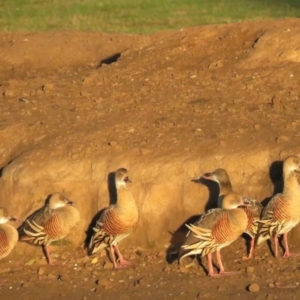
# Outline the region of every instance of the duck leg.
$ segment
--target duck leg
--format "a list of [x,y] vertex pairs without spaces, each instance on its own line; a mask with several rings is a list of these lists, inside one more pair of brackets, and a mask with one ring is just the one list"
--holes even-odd
[[274,248],[274,254],[275,258],[278,258],[278,237],[276,234],[273,239],[274,241],[274,246],[275,250]]
[[110,247],[110,252],[109,250],[111,259],[112,260],[114,269],[118,269],[119,267],[117,263],[116,262],[115,255],[115,251],[113,246],[111,244]]
[[132,264],[130,261],[125,260],[120,251],[117,245],[116,246],[115,244],[114,249],[116,252],[118,256],[118,262],[119,262],[121,266],[128,266]]
[[219,275],[214,273],[214,272],[212,260],[212,254],[210,253],[207,254],[208,264],[208,276],[217,276]]
[[50,253],[50,249],[49,249],[48,245],[44,245],[43,247],[43,251],[46,257],[47,261],[49,265],[54,265],[53,261],[52,261]]
[[220,251],[221,250],[217,250],[216,253],[217,261],[219,265],[220,269],[218,276],[219,274],[219,276],[226,275],[237,274],[240,272],[230,271],[225,271],[224,265],[223,265],[221,256]]
[[285,253],[284,252],[283,258],[294,257],[300,255],[300,253],[290,253],[289,250],[288,242],[287,237],[287,233],[284,233],[283,235],[283,239],[284,243]]
[[252,238],[250,244],[249,254],[245,257],[243,257],[243,260],[247,260],[252,259],[254,254],[255,240],[256,239]]

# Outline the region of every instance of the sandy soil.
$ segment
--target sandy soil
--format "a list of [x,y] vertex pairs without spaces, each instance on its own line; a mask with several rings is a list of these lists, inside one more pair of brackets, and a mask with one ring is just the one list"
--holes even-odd
[[[300,155],[299,140],[299,105],[300,61],[299,38],[300,21],[296,19],[199,27],[158,33],[151,36],[93,33],[63,32],[37,33],[0,33],[0,164],[1,172],[0,185],[1,205],[9,208],[12,214],[22,219],[42,205],[47,196],[55,191],[63,191],[78,204],[82,219],[77,231],[63,242],[52,247],[57,259],[66,264],[48,268],[39,248],[19,243],[11,255],[0,262],[0,280],[6,279],[0,290],[1,299],[48,299],[60,297],[67,299],[193,299],[295,299],[299,297],[299,258],[275,260],[266,244],[257,250],[255,259],[247,262],[239,260],[246,253],[245,242],[242,238],[223,251],[225,266],[231,270],[239,270],[240,274],[220,279],[207,277],[205,267],[186,258],[186,267],[179,267],[167,253],[181,244],[185,233],[182,225],[193,216],[198,215],[215,203],[216,187],[192,182],[202,174],[218,167],[226,168],[230,174],[235,190],[263,201],[280,190],[281,167],[280,160],[288,154]],[[128,168],[133,182],[130,187],[140,209],[141,219],[137,231],[120,246],[135,263],[133,267],[115,272],[105,253],[96,259],[88,258],[82,248],[86,230],[97,211],[109,204],[107,176],[121,166]],[[296,227],[291,234],[292,251],[300,250],[299,237],[300,229]],[[256,282],[260,286],[259,292],[248,292],[248,285]]]

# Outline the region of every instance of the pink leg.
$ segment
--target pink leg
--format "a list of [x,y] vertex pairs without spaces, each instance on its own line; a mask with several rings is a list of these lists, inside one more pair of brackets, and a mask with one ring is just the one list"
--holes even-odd
[[251,240],[249,253],[247,257],[243,257],[243,260],[248,260],[253,258],[254,250],[255,243],[255,239],[253,237]]
[[228,271],[226,272],[222,262],[221,253],[220,255],[220,250],[217,250],[216,253],[217,259],[220,269],[218,276],[219,274],[219,276],[226,275],[237,274],[240,272],[228,272]]
[[285,249],[285,254],[284,252],[283,258],[294,257],[299,255],[300,253],[290,253],[289,250],[288,242],[287,237],[287,233],[284,233],[283,236],[284,245]]
[[119,262],[121,266],[127,266],[131,265],[131,262],[126,260],[125,260],[120,251],[117,245],[115,245],[114,248],[118,256],[118,262]]
[[110,253],[111,259],[113,263],[113,266],[116,270],[118,267],[118,266],[115,259],[115,251],[113,246],[111,244],[110,246]]
[[278,237],[279,236],[275,235],[273,241],[274,239],[274,245],[275,249],[274,250],[274,254],[275,258],[278,258]]
[[50,253],[50,249],[49,249],[48,245],[46,245],[42,248],[44,248],[44,252],[48,263],[49,265],[53,265],[53,261],[52,261]]
[[208,263],[208,267],[209,273],[208,271],[208,276],[213,276],[211,277],[218,275],[214,273],[214,271],[212,261],[212,254],[210,253],[208,254],[207,255]]

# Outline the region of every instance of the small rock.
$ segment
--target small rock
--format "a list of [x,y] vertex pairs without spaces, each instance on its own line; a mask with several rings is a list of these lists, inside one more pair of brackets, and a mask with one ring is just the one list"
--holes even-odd
[[219,145],[223,147],[226,146],[226,142],[222,140],[219,142]]
[[43,268],[39,268],[38,271],[38,275],[43,275],[45,273],[45,269]]
[[286,142],[290,140],[291,139],[287,136],[283,135],[276,137],[276,141],[277,143]]
[[151,152],[151,150],[145,148],[141,148],[143,149],[140,149],[140,153],[143,155],[145,155]]
[[167,266],[163,268],[163,271],[167,273],[169,273],[171,269],[170,270],[170,266]]
[[255,270],[255,268],[251,266],[247,268],[246,269],[246,273],[253,273]]
[[42,86],[42,90],[45,92],[49,92],[49,91],[53,90],[54,86],[54,84],[52,83],[47,83]]
[[11,97],[15,95],[14,91],[10,90],[5,90],[3,93],[4,96]]
[[274,283],[270,283],[267,285],[271,288],[275,287]]
[[107,144],[112,147],[113,148],[114,148],[118,145],[116,141],[112,141]]
[[259,292],[260,288],[260,287],[257,283],[253,283],[248,286],[248,290],[251,292]]
[[262,127],[258,124],[256,124],[252,127],[255,127],[253,128],[257,130],[261,128]]

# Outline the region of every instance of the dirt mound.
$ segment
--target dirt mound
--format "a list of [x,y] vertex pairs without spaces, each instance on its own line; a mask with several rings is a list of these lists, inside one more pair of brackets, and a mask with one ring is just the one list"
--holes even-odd
[[85,237],[85,231],[96,212],[109,204],[107,175],[120,167],[128,168],[133,181],[130,188],[139,206],[141,219],[138,229],[124,244],[151,246],[168,245],[173,233],[192,215],[198,214],[211,205],[209,191],[205,185],[191,182],[203,173],[219,167],[226,168],[231,176],[235,190],[262,200],[272,195],[273,190],[280,178],[280,169],[275,162],[288,154],[300,154],[298,141],[299,133],[299,38],[300,21],[296,19],[207,26],[158,33],[151,36],[115,35],[96,33],[63,32],[55,33],[0,33],[0,87],[1,97],[0,116],[0,165],[3,169],[0,181],[1,205],[8,207],[13,214],[23,218],[41,205],[48,195],[56,191],[63,191],[78,204],[83,219],[76,234],[69,239],[80,245]]

